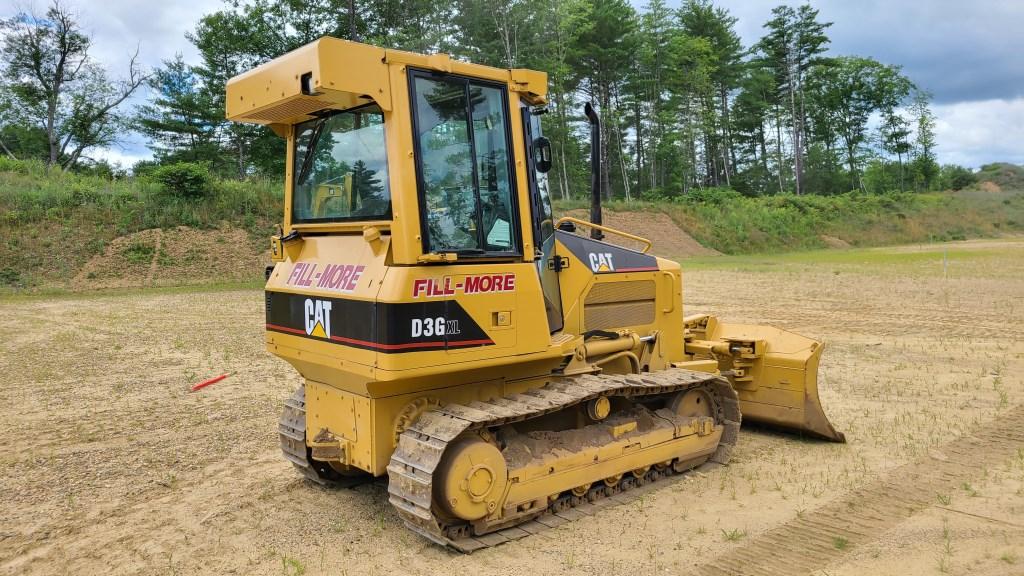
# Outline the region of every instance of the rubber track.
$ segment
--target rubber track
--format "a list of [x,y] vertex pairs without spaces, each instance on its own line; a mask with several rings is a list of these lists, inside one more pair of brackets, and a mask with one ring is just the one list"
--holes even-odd
[[[1002,414],[995,422],[971,434],[931,450],[940,454],[915,461],[894,469],[885,477],[854,491],[850,495],[782,525],[696,569],[695,574],[715,576],[778,575],[807,574],[826,567],[854,547],[873,541],[888,529],[936,503],[938,495],[955,492],[964,480],[982,475],[985,468],[996,466],[1015,456],[1024,443],[1024,404]],[[838,536],[849,542],[841,551],[834,545]]]
[[624,479],[605,500],[603,488],[592,488],[593,494],[576,498],[560,498],[548,508],[514,526],[483,535],[448,538],[445,527],[432,513],[432,476],[448,444],[467,430],[496,426],[522,421],[573,406],[600,396],[625,396],[632,397],[671,393],[703,386],[709,387],[718,400],[717,422],[725,428],[718,448],[709,460],[722,464],[727,462],[738,436],[740,415],[736,393],[725,379],[706,373],[677,369],[639,375],[589,375],[559,378],[540,388],[487,402],[474,402],[467,405],[450,404],[424,413],[402,434],[388,467],[390,502],[410,529],[439,544],[467,553],[530,535],[589,514],[598,507],[632,498],[622,491],[641,487],[672,472],[651,470],[643,479]]

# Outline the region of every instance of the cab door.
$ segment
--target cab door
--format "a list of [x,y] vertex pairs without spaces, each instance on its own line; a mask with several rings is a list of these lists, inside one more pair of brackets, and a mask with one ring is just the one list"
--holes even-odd
[[536,263],[543,293],[548,324],[550,334],[562,330],[564,324],[562,310],[558,271],[562,268],[555,254],[554,221],[550,199],[547,173],[538,169],[538,165],[543,163],[542,154],[550,154],[550,149],[542,135],[539,114],[521,101],[520,110],[523,121],[525,151],[530,195],[531,215],[534,243],[538,248]]

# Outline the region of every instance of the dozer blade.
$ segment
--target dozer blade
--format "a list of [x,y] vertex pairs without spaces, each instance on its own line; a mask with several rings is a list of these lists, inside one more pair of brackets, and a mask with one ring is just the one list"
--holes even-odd
[[685,318],[687,332],[686,351],[696,359],[716,359],[722,373],[727,375],[737,392],[744,422],[757,422],[789,429],[836,442],[845,442],[844,434],[835,430],[823,411],[818,394],[818,367],[824,344],[812,339],[769,326],[730,324],[719,323],[716,317],[702,315]]

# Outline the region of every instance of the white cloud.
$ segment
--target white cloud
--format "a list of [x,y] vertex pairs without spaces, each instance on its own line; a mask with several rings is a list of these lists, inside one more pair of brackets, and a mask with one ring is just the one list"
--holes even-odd
[[79,15],[82,28],[93,37],[92,55],[106,66],[113,76],[123,75],[131,56],[138,46],[140,63],[149,68],[159,66],[162,61],[171,59],[178,53],[182,53],[188,62],[196,62],[198,54],[194,47],[185,37],[186,32],[193,31],[200,18],[223,7],[225,2],[218,0],[154,1],[123,0],[80,1],[71,0],[73,8]]
[[819,22],[833,22],[826,32],[831,41],[829,53],[833,55],[855,55],[875,58],[884,63],[902,66],[905,74],[922,88],[934,93],[936,101],[946,103],[973,100],[1024,97],[1024,59],[1019,58],[1024,46],[1019,33],[1020,24],[1024,18],[1024,2],[1018,0],[750,0],[716,0],[716,4],[725,8],[738,18],[737,29],[746,47],[756,42],[766,33],[763,25],[771,16],[771,8],[779,4],[800,5],[807,1],[819,11]]
[[1024,97],[1010,100],[989,100],[937,105],[933,107],[937,118],[936,127],[937,153],[940,163],[953,163],[976,168],[983,164],[1000,161],[1024,164]]
[[[1002,161],[1024,164],[1024,46],[1019,29],[1024,17],[1024,0],[807,0],[820,11],[819,20],[834,23],[826,32],[831,39],[830,54],[874,57],[884,63],[902,65],[904,73],[920,87],[933,93],[936,101],[933,107],[937,117],[937,152],[940,162],[976,167],[989,162]],[[779,4],[800,5],[806,0],[715,0],[715,4],[728,10],[739,19],[736,29],[747,47],[764,35],[763,24],[769,19],[771,8]],[[639,9],[646,4],[646,0],[630,0]],[[668,0],[671,6],[678,7],[682,0]]]
[[89,151],[88,156],[97,160],[104,160],[111,164],[122,168],[129,169],[138,161],[149,159],[153,156],[148,149],[136,150],[112,148],[101,148]]

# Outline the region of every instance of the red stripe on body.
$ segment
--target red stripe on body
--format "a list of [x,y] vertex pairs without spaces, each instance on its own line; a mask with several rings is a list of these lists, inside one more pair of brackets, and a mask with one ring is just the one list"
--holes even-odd
[[[440,342],[417,342],[397,344],[385,344],[356,339],[337,336],[331,336],[330,340],[344,343],[360,345],[377,349],[390,350],[425,348],[441,348],[448,346],[491,345],[495,343],[489,339]],[[287,327],[267,323],[266,328],[268,329],[307,336],[305,331]]]
[[656,267],[648,267],[626,268],[619,268],[615,270],[604,273],[613,273],[638,272],[653,271],[657,271],[660,269]]

